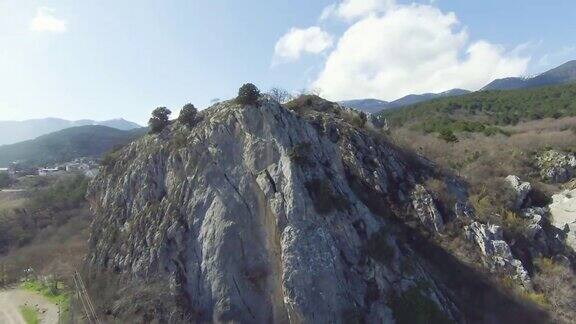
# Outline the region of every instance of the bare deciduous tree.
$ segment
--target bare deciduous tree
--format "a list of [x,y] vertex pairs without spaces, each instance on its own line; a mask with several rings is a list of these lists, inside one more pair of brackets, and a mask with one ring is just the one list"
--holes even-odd
[[293,95],[286,90],[278,87],[272,87],[267,93],[267,95],[271,97],[272,99],[277,101],[280,103],[285,103],[293,99]]
[[308,95],[321,96],[322,90],[322,89],[317,87],[315,88],[303,88],[299,90],[299,95]]

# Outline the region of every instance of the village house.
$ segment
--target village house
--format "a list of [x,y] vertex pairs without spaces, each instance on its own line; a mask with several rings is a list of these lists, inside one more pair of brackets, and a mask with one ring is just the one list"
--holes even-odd
[[94,177],[98,174],[99,170],[99,164],[95,160],[87,158],[79,158],[72,161],[50,167],[39,168],[36,173],[41,176],[56,175],[69,173],[74,174],[82,174],[90,178]]
[[18,175],[25,174],[30,171],[29,168],[27,168],[23,166],[18,162],[13,162],[8,165],[8,167],[4,167],[0,168],[0,173],[7,173],[12,176],[16,176]]
[[77,172],[81,171],[84,172],[90,170],[90,165],[86,163],[79,163],[74,162],[70,163],[66,163],[65,167],[66,172]]
[[38,175],[41,176],[48,176],[57,174],[60,171],[62,171],[58,168],[41,168],[39,169],[38,170]]

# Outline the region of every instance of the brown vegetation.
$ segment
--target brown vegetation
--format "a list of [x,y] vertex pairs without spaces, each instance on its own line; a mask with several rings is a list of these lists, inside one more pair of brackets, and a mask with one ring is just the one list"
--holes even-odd
[[64,280],[71,277],[74,269],[79,268],[86,253],[89,221],[90,215],[84,196],[86,190],[87,180],[82,177],[67,177],[58,179],[24,179],[18,185],[27,189],[28,193],[18,197],[5,197],[0,200],[0,265],[7,281],[15,281],[22,277],[26,269],[32,269],[35,275],[60,277]]
[[576,151],[576,134],[569,129],[576,126],[576,118],[571,117],[556,120],[546,119],[519,124],[505,128],[509,136],[501,134],[489,136],[478,134],[460,134],[458,142],[449,143],[434,136],[407,127],[395,130],[392,135],[393,140],[400,146],[415,150],[420,154],[432,160],[442,168],[462,177],[470,184],[472,189],[488,188],[492,189],[499,184],[497,180],[512,174],[521,175],[548,194],[556,191],[558,187],[548,185],[542,182],[533,163],[533,155],[538,152],[550,148],[568,151]]
[[537,289],[543,292],[546,297],[546,302],[551,311],[558,319],[567,323],[571,322],[576,314],[576,297],[574,293],[576,290],[576,276],[573,270],[567,266],[545,258],[536,260],[537,273],[534,278],[534,282]]
[[[430,134],[412,128],[408,125],[394,130],[391,135],[392,140],[401,147],[418,152],[422,156],[431,159],[447,176],[458,176],[468,184],[469,199],[475,210],[476,216],[481,222],[502,225],[506,237],[512,242],[523,242],[529,222],[518,215],[513,206],[514,194],[503,178],[509,175],[517,175],[532,184],[533,189],[530,197],[533,205],[544,206],[550,202],[550,196],[563,188],[561,186],[546,183],[542,180],[533,159],[537,153],[551,148],[566,151],[576,151],[576,134],[573,130],[576,126],[576,117],[569,117],[560,119],[544,119],[522,123],[512,126],[504,127],[502,133],[489,136],[478,133],[459,133],[457,142],[448,142]],[[504,278],[492,277],[493,282],[501,287],[505,293],[522,302],[545,309],[559,322],[570,322],[574,317],[576,286],[576,276],[571,268],[547,259],[534,260],[534,290],[527,290]],[[445,236],[437,238],[437,243],[466,264],[480,270],[481,260],[471,252],[475,250],[462,240],[461,236],[464,219],[448,225]],[[432,179],[425,184],[441,206],[451,206],[454,199],[443,181]]]

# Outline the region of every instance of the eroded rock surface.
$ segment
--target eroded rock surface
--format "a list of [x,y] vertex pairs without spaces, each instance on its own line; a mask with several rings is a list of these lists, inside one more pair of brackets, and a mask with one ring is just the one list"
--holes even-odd
[[444,227],[444,222],[441,214],[431,194],[421,185],[417,185],[415,189],[412,194],[412,203],[418,217],[423,224],[425,226],[429,229],[436,232],[441,232]]
[[523,206],[529,203],[528,198],[532,188],[531,184],[528,182],[522,182],[519,177],[513,175],[509,175],[505,180],[511,187],[514,190],[515,194],[514,208],[519,209]]
[[478,245],[487,262],[492,270],[497,271],[501,271],[512,275],[512,277],[518,280],[524,285],[530,287],[530,278],[521,261],[514,258],[509,245],[504,239],[502,230],[499,226],[482,224],[478,222],[474,222],[464,228],[467,237]]
[[[428,287],[422,292],[449,318],[459,321],[459,312],[415,253],[388,231],[383,242],[371,238],[395,227],[386,217],[409,205],[417,173],[400,153],[374,136],[370,136],[340,119],[341,111],[328,104],[322,106],[322,114],[312,112],[305,118],[270,101],[262,101],[258,107],[242,106],[229,102],[219,104],[201,113],[201,119],[192,130],[176,123],[158,135],[148,136],[124,148],[93,182],[89,191],[89,200],[96,216],[93,224],[88,262],[91,269],[114,272],[124,277],[127,283],[152,278],[169,278],[166,287],[179,305],[178,312],[156,306],[155,315],[162,320],[175,319],[176,313],[190,321],[263,323],[340,323],[358,317],[369,323],[393,322],[393,312],[389,304],[389,295],[398,295],[416,285]],[[432,213],[432,224],[437,229],[441,228],[439,213],[430,208],[428,196],[420,196],[423,209]],[[379,242],[387,253],[376,257],[370,254],[369,242]]]
[[555,150],[550,150],[539,154],[536,158],[536,164],[540,169],[540,173],[542,178],[553,183],[563,183],[575,176],[576,168],[576,155]]
[[566,244],[576,251],[576,189],[572,190],[566,190],[553,196],[553,202],[549,207],[551,215],[551,221],[554,226],[564,233],[566,242]]

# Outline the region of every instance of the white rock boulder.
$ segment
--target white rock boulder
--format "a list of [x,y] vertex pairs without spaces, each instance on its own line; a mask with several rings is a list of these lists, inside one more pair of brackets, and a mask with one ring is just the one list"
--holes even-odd
[[522,182],[519,177],[514,175],[510,175],[504,180],[511,186],[515,193],[515,197],[514,208],[518,209],[527,204],[528,202],[528,196],[533,188],[529,182]]
[[567,190],[555,195],[552,197],[553,201],[549,207],[551,215],[551,221],[552,225],[563,231],[566,235],[566,244],[576,251],[576,189],[572,190]]
[[474,222],[465,228],[465,234],[468,239],[474,242],[478,245],[490,268],[494,271],[503,271],[509,273],[511,277],[520,281],[525,286],[531,286],[530,278],[521,261],[514,258],[510,247],[503,237],[503,232],[500,226],[492,225],[486,225],[478,222]]
[[417,185],[414,190],[412,194],[412,203],[418,217],[423,224],[427,228],[436,232],[441,232],[444,228],[444,222],[441,214],[437,207],[433,198],[431,194],[421,185]]
[[540,169],[540,173],[542,178],[553,183],[564,183],[574,177],[576,170],[576,157],[573,153],[568,153],[555,150],[550,150],[539,154],[536,158],[536,164]]

